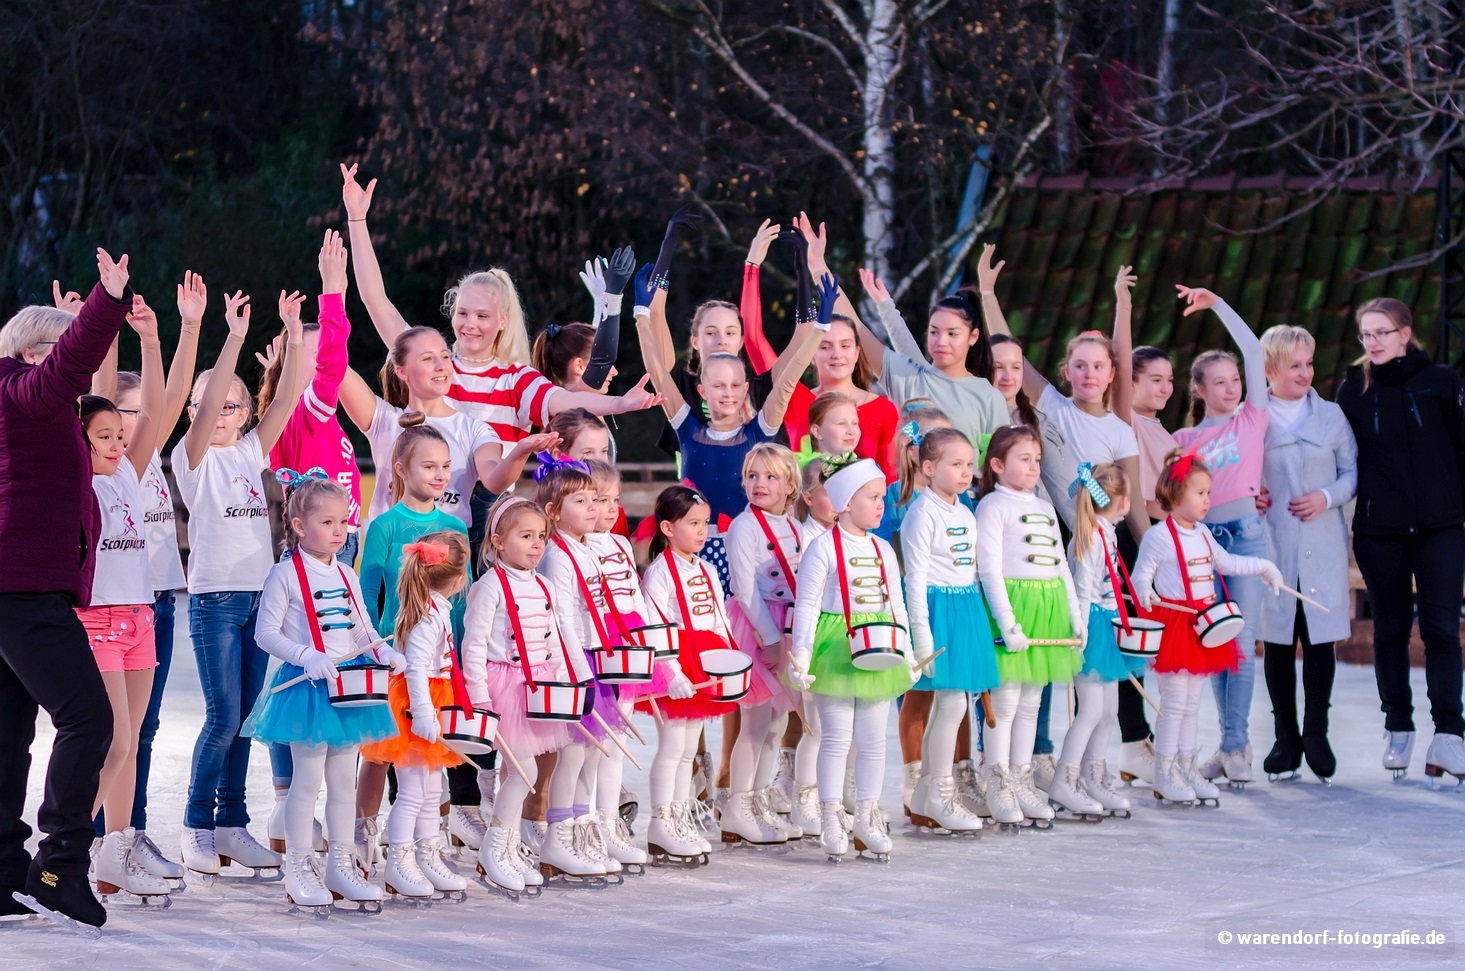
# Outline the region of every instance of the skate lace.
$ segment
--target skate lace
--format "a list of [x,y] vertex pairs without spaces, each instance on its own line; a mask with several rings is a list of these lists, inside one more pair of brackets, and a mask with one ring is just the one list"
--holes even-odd
[[603,860],[608,858],[609,854],[597,820],[590,818],[583,825],[585,845],[593,858]]
[[441,876],[451,875],[442,858],[443,847],[439,840],[431,840],[422,843],[423,858],[419,865],[425,870],[429,870],[436,875]]
[[937,794],[945,814],[954,814],[960,811],[965,813],[965,808],[960,802],[960,795],[955,780],[947,778],[940,780],[937,784]]
[[314,892],[324,890],[323,882],[318,862],[313,854],[297,856],[293,873],[296,879],[306,891]]
[[779,829],[767,790],[759,789],[750,794],[753,813],[758,819],[776,830]]
[[630,830],[624,819],[617,814],[613,813],[608,815],[611,821],[611,831],[615,839],[626,846],[630,846],[632,837]]
[[140,834],[134,838],[133,850],[134,854],[149,855],[162,860],[162,854],[158,847],[154,844],[148,836],[144,834]]

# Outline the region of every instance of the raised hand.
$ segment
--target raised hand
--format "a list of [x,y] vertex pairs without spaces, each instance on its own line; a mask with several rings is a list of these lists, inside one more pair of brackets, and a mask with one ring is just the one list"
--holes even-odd
[[120,300],[126,290],[130,276],[128,269],[128,254],[123,254],[120,260],[114,261],[104,249],[98,247],[97,252],[98,269],[100,280],[106,291],[116,300]]
[[663,240],[670,240],[676,238],[684,228],[698,228],[704,219],[695,209],[692,204],[684,204],[678,208],[668,222]]
[[818,284],[818,302],[816,328],[826,331],[830,329],[835,306],[839,293],[839,277],[825,272],[821,277]]
[[562,438],[555,432],[543,432],[527,436],[514,446],[513,452],[517,455],[532,455],[541,451],[549,451],[562,444]]
[[639,308],[646,308],[647,312],[657,289],[653,282],[654,265],[646,262],[636,274],[633,284],[634,307]]
[[321,277],[323,294],[345,294],[348,285],[347,276],[348,254],[340,233],[335,230],[326,230],[318,257],[318,266]]
[[1121,303],[1130,301],[1130,291],[1137,281],[1137,277],[1133,272],[1133,266],[1125,265],[1120,267],[1115,279],[1114,286],[1116,297]]
[[177,288],[177,306],[184,326],[197,326],[201,321],[207,305],[207,289],[201,276],[190,270],[185,272],[184,280]]
[[828,241],[826,227],[824,223],[819,224],[816,231],[811,219],[802,210],[794,222],[799,233],[803,238],[806,245],[808,261],[812,267],[825,268]]
[[128,323],[143,342],[157,341],[159,332],[156,314],[146,303],[143,296],[134,294],[132,308],[128,313],[126,318]]
[[267,346],[264,353],[256,352],[254,356],[264,370],[270,370],[281,359],[284,345],[284,335],[276,335]]
[[617,409],[617,413],[623,413],[657,407],[663,403],[663,396],[648,389],[647,385],[650,379],[650,375],[644,375],[635,387],[620,397],[620,405]]
[[1194,313],[1203,311],[1213,308],[1220,299],[1212,292],[1203,288],[1190,288],[1177,284],[1178,297],[1186,301],[1186,307],[1182,316],[1188,316]]
[[892,298],[885,284],[876,276],[874,272],[866,268],[860,268],[859,273],[862,286],[865,291],[873,302],[878,305],[890,301]]
[[593,259],[585,261],[585,269],[579,273],[579,277],[592,298],[595,316],[598,321],[601,314],[607,289],[604,271],[605,261],[598,257]]
[[74,314],[79,313],[85,301],[80,294],[74,291],[69,291],[63,294],[58,280],[53,280],[53,302],[55,307]]
[[355,221],[364,220],[369,210],[377,180],[373,178],[364,189],[356,181],[357,165],[353,164],[348,168],[344,163],[340,166],[343,178],[343,187],[342,196],[349,220]]
[[771,220],[764,219],[757,231],[749,247],[746,262],[755,266],[760,266],[765,259],[771,243],[778,237],[781,231],[781,224],[771,224]]
[[991,244],[984,244],[978,263],[977,271],[980,291],[985,292],[994,291],[996,282],[1000,273],[1005,266],[1005,261],[1000,261],[994,266],[992,260],[995,250],[995,246]]
[[633,249],[629,244],[615,250],[607,265],[604,260],[601,261],[604,273],[605,292],[612,295],[623,295],[626,286],[635,272],[635,255]]
[[278,306],[280,315],[290,342],[297,344],[303,340],[303,328],[301,318],[301,308],[305,299],[304,295],[297,291],[289,294],[282,290],[279,296]]
[[695,228],[701,224],[701,216],[688,204],[678,208],[668,222],[653,274],[657,286],[665,289],[671,262],[679,235],[684,228]]
[[246,337],[249,329],[250,314],[249,297],[241,291],[237,291],[232,295],[226,295],[225,302],[225,318],[231,336],[242,340]]

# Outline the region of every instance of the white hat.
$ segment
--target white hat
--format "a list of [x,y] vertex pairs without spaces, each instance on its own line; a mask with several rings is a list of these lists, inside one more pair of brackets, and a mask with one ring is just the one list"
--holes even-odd
[[825,489],[836,515],[847,510],[851,500],[857,491],[866,484],[877,479],[884,481],[884,473],[873,459],[862,459],[839,470],[825,482]]

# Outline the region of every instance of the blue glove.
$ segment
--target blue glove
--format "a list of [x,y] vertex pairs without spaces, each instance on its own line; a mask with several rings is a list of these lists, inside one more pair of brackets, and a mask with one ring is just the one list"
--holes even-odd
[[657,288],[652,283],[654,268],[651,262],[643,265],[633,280],[634,306],[649,308]]
[[821,276],[818,287],[818,304],[815,328],[825,332],[830,329],[835,305],[839,292],[839,276],[826,273]]

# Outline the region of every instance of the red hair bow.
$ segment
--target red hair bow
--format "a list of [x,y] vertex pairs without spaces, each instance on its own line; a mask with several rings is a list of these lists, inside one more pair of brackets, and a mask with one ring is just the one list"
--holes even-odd
[[1195,448],[1191,448],[1173,462],[1167,471],[1167,476],[1174,481],[1183,481],[1189,475],[1197,457]]
[[450,552],[447,544],[434,542],[419,541],[403,546],[403,553],[409,555],[416,554],[425,566],[437,566],[446,562]]

